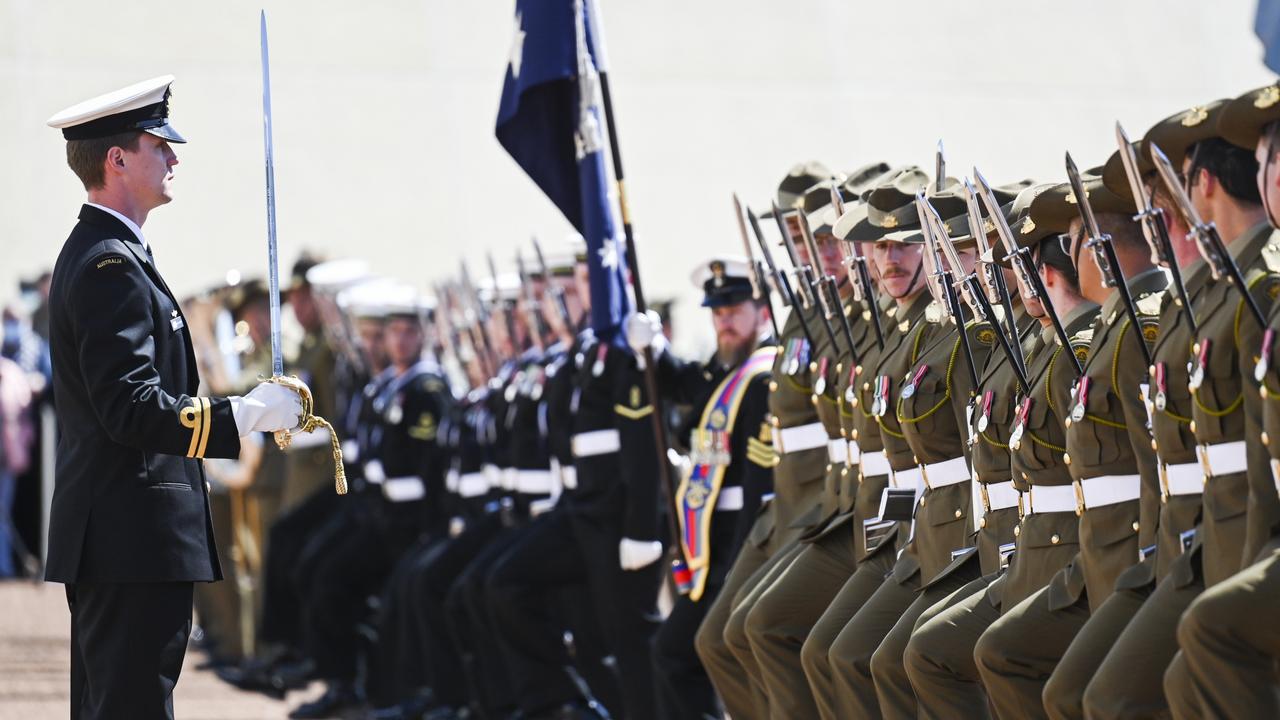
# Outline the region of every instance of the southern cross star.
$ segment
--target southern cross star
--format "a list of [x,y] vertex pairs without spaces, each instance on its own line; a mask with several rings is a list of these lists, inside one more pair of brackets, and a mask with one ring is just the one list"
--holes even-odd
[[511,70],[513,79],[519,77],[522,62],[523,48],[526,34],[522,29],[522,15],[517,12],[516,19],[516,25],[509,56],[509,63]]

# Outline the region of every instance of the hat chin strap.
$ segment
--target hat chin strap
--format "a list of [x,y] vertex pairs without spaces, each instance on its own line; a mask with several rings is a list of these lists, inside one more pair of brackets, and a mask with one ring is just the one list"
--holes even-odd
[[923,270],[923,262],[918,265],[911,282],[906,292],[899,296],[894,296],[894,300],[899,300],[912,294],[915,290],[920,280],[921,274]]

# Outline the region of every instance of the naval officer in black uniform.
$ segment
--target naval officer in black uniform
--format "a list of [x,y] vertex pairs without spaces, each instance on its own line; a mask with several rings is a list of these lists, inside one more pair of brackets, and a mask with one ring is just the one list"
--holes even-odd
[[170,76],[162,76],[80,103],[53,116],[47,124],[64,132],[68,162],[89,195],[56,261],[50,293],[50,336],[59,437],[45,580],[65,583],[71,616],[71,718],[148,720],[173,717],[172,693],[180,671],[191,625],[193,582],[222,579],[214,542],[202,457],[238,458],[241,435],[297,427],[302,410],[298,394],[278,384],[261,384],[243,398],[197,397],[197,366],[181,309],[158,271],[152,250],[140,229],[152,209],[171,201],[170,187],[177,158],[169,143],[186,142],[167,122]]

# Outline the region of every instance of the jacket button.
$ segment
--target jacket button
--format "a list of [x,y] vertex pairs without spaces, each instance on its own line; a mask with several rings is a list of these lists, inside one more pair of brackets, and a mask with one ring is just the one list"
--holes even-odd
[[1061,539],[1059,534],[1056,533],[1051,536],[1050,540],[1051,544],[1056,544],[1060,543]]
[[1132,524],[1132,528],[1135,532],[1139,531],[1140,527],[1140,523],[1138,521],[1134,521]]
[[1269,436],[1267,432],[1263,431],[1260,436],[1261,443],[1265,446],[1269,446]]
[[979,525],[979,527],[985,529],[987,526],[987,519],[985,516],[980,520]]
[[1071,459],[1069,453],[1064,453],[1063,456],[1063,460],[1064,464],[1069,465],[1071,464]]
[[777,381],[772,381],[772,379],[769,383],[769,388],[770,392],[776,392],[779,388]]
[[1195,420],[1192,420],[1189,424],[1189,428],[1192,434],[1196,434],[1196,428],[1197,428]]
[[1020,525],[1016,525],[1013,530],[1015,537],[1020,536]]
[[954,512],[954,517],[958,519],[962,517],[963,513],[961,509],[957,508]]

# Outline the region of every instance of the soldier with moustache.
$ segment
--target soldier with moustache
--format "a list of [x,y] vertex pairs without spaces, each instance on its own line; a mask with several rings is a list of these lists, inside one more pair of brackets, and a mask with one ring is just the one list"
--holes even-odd
[[316,675],[328,684],[322,696],[295,709],[289,716],[296,718],[325,717],[363,701],[356,683],[359,624],[366,620],[369,595],[378,594],[401,555],[423,535],[439,532],[443,524],[444,478],[447,461],[437,435],[441,419],[450,411],[453,399],[439,366],[423,356],[425,335],[421,303],[411,288],[403,287],[389,297],[384,341],[390,366],[372,382],[378,384],[371,406],[373,412],[367,432],[368,449],[361,460],[368,507],[351,530],[315,567],[306,587],[307,611],[303,626],[303,647],[316,664]]
[[[762,681],[745,633],[745,620],[752,603],[745,601],[770,572],[790,558],[798,548],[798,538],[805,524],[817,519],[827,456],[827,435],[811,402],[815,352],[820,352],[821,335],[806,337],[798,313],[803,313],[811,333],[820,331],[818,310],[793,307],[783,326],[779,354],[772,372],[769,406],[774,448],[780,459],[774,469],[775,497],[765,504],[725,580],[720,593],[708,609],[696,636],[695,647],[729,715],[741,718],[761,717],[768,707]],[[804,191],[831,177],[831,172],[817,162],[796,165],[778,186],[777,203],[780,208],[794,208]]]
[[48,119],[66,138],[66,160],[89,195],[60,251],[50,286],[50,341],[60,441],[52,502],[45,580],[64,583],[71,617],[71,713],[73,718],[173,718],[172,692],[179,676],[191,626],[193,583],[221,580],[202,458],[237,458],[242,435],[292,429],[302,420],[299,394],[276,383],[262,383],[243,397],[197,397],[200,379],[185,317],[159,271],[153,248],[141,230],[152,210],[172,200],[173,167],[179,162],[171,144],[186,142],[168,122],[171,76],[163,76],[76,104]]
[[[973,311],[965,305],[958,319],[947,315],[942,286],[910,344],[899,353],[907,369],[898,379],[883,378],[881,433],[887,447],[900,446],[896,478],[901,488],[907,478],[917,490],[913,521],[907,531],[908,542],[888,578],[856,613],[837,638],[831,652],[845,659],[870,659],[857,672],[840,680],[855,704],[843,710],[896,717],[915,713],[914,698],[902,667],[902,655],[914,623],[928,607],[978,576],[977,562],[972,562],[971,477],[966,453],[970,411],[976,419],[981,410],[967,407],[975,390],[973,378],[980,375],[996,345],[995,328],[968,317]],[[968,267],[952,269],[953,278],[969,271],[974,258],[972,237],[963,237],[968,227],[958,183],[948,178],[937,184],[920,173],[914,181],[930,189],[930,201],[943,217],[953,218],[947,232],[954,235],[961,263]],[[915,233],[900,240],[906,243],[924,242],[923,234]]]
[[[1133,347],[1138,338],[1118,293],[1104,285],[1102,269],[1094,258],[1086,257],[1086,234],[1069,184],[1059,184],[1036,198],[1054,224],[1070,222],[1070,250],[1084,297],[1103,303],[1085,365],[1069,404],[1063,458],[1074,480],[1071,487],[1033,485],[1029,499],[1039,512],[1075,511],[1079,517],[1079,554],[1044,587],[1004,613],[981,636],[974,652],[979,669],[998,717],[1065,712],[1072,685],[1081,677],[1090,677],[1114,635],[1079,633],[1092,616],[1095,628],[1103,628],[1112,616],[1098,614],[1120,575],[1153,549],[1159,502],[1159,486],[1146,409],[1139,391],[1147,376],[1142,354]],[[1123,276],[1136,306],[1142,342],[1152,346],[1159,335],[1157,320],[1167,276],[1152,265],[1149,249],[1133,219],[1133,202],[1106,189],[1100,177],[1085,175],[1084,186],[1102,232],[1110,234]]]
[[[1030,504],[1031,485],[1070,485],[1071,480],[1062,461],[1064,409],[1076,376],[1069,352],[1080,362],[1085,361],[1098,306],[1081,297],[1076,272],[1061,240],[1067,224],[1054,225],[1044,213],[1038,213],[1035,199],[1052,185],[1024,188],[1007,208],[1010,226],[1019,247],[1030,249],[1030,271],[1040,273],[1048,298],[1037,297],[1021,278],[1007,277],[1007,288],[1019,292],[1026,314],[1035,321],[1035,340],[1025,345],[1028,388],[1023,389],[999,356],[992,377],[1004,376],[1000,390],[992,389],[991,411],[986,411],[985,391],[980,396],[987,427],[976,431],[973,458],[979,515],[977,539],[983,576],[925,611],[915,625],[903,657],[920,718],[946,717],[957,707],[970,708],[975,715],[982,715],[988,702],[973,659],[974,646],[981,634],[1002,612],[1049,582],[1053,573],[1072,559],[1077,549],[1075,512],[1047,512]],[[1064,348],[1044,307],[1050,302],[1070,340]],[[994,259],[1008,264],[1003,245],[998,245]]]
[[[1280,585],[1280,543],[1277,539],[1277,523],[1280,519],[1276,457],[1280,455],[1280,444],[1273,439],[1280,433],[1280,410],[1274,337],[1280,316],[1280,304],[1272,303],[1262,340],[1250,350],[1242,350],[1235,369],[1247,414],[1250,394],[1260,399],[1260,428],[1247,422],[1245,441],[1249,449],[1248,488],[1241,570],[1202,592],[1183,613],[1176,633],[1180,650],[1164,676],[1164,687],[1173,717],[1266,717],[1280,712],[1280,696],[1276,694],[1275,658],[1280,656],[1280,646],[1275,631],[1275,594]],[[1280,188],[1276,148],[1280,146],[1280,86],[1273,84],[1246,93],[1228,102],[1219,112],[1216,129],[1225,140],[1245,150],[1253,149],[1258,166],[1256,182],[1269,229],[1280,226]],[[1254,448],[1261,448],[1269,461],[1270,477],[1256,478]],[[1263,258],[1275,250],[1275,235],[1264,230]],[[1262,263],[1241,271],[1254,274],[1261,270]],[[1231,246],[1233,256],[1243,249]]]

